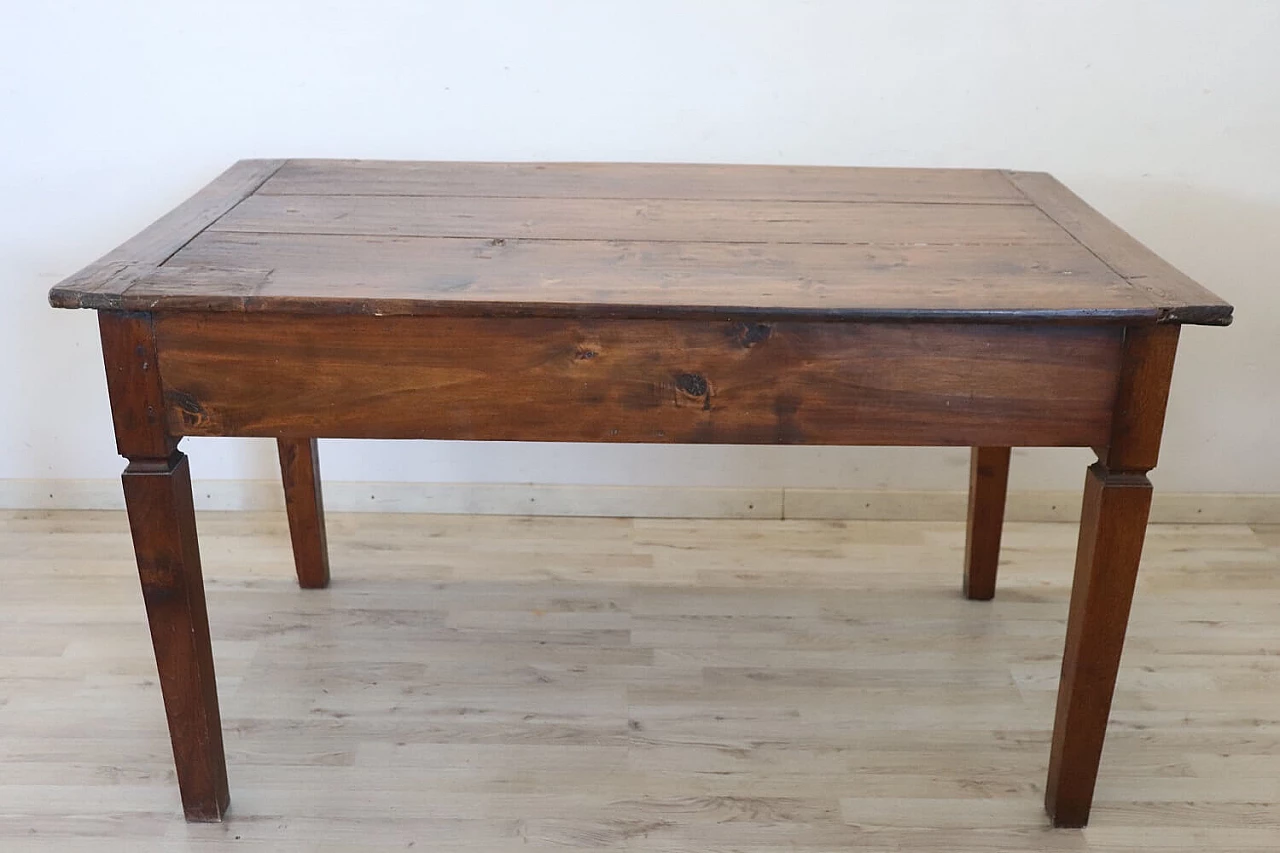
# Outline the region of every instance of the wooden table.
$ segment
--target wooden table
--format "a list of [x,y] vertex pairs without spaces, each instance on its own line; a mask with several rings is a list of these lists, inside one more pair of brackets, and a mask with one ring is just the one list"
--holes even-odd
[[187,819],[219,820],[229,795],[187,459],[177,448],[182,436],[269,436],[278,439],[298,580],[306,588],[329,582],[316,449],[316,437],[836,445],[953,445],[973,447],[964,590],[972,600],[993,597],[1011,446],[1091,446],[1100,460],[1088,469],[1045,802],[1056,826],[1082,826],[1088,817],[1141,551],[1177,341],[1182,324],[1228,325],[1232,308],[1148,251],[1047,174],[999,171],[590,164],[485,164],[291,160],[241,162],[145,231],[51,290],[53,306],[97,309],[118,451],[128,459],[123,486]]

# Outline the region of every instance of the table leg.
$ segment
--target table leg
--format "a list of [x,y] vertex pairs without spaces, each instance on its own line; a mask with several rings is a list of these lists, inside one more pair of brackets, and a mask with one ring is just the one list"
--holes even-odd
[[122,479],[135,552],[169,726],[181,798],[188,821],[220,821],[230,802],[211,645],[196,530],[187,456],[177,451],[167,460],[131,459]]
[[220,821],[230,802],[207,613],[198,546],[189,469],[186,456],[177,450],[178,439],[168,431],[152,320],[150,315],[103,311],[98,316],[118,451],[130,461],[121,479],[169,728],[181,798],[188,821]]
[[967,598],[974,600],[990,600],[994,597],[1005,506],[1011,449],[1007,447],[974,447],[971,451],[970,480],[968,506],[963,591]]
[[278,448],[295,564],[299,585],[304,588],[323,588],[328,586],[330,577],[316,439],[279,438]]
[[1098,449],[1100,461],[1089,468],[1086,480],[1080,530],[1045,797],[1046,808],[1056,827],[1081,827],[1088,822],[1153,493],[1146,473],[1156,465],[1178,335],[1177,325],[1128,329],[1109,446]]
[[1100,463],[1091,467],[1087,474],[1078,547],[1045,803],[1056,826],[1083,826],[1088,819],[1134,590],[1152,494],[1152,486],[1144,474],[1113,473]]

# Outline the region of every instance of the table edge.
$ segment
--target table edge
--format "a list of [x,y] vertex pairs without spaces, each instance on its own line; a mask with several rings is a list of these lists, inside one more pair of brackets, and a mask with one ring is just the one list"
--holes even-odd
[[117,297],[107,294],[91,294],[73,304],[54,307],[88,309],[110,313],[147,314],[202,314],[234,316],[268,314],[303,317],[338,316],[423,317],[514,319],[643,320],[711,320],[764,322],[932,323],[1013,325],[1148,325],[1186,321],[1161,316],[1155,309],[1143,308],[1075,309],[948,309],[848,308],[826,309],[722,305],[678,305],[575,303],[437,302],[414,300],[377,300],[293,298],[275,296],[264,302],[251,297]]
[[289,161],[285,159],[244,159],[236,162],[191,196],[111,251],[57,283],[49,291],[49,304],[56,308],[97,307],[95,297],[113,283],[121,293],[142,277],[153,271],[220,217],[254,192]]
[[1002,174],[1042,212],[1134,289],[1146,295],[1158,312],[1157,322],[1225,326],[1232,322],[1233,306],[1176,268],[1093,207],[1051,174],[1044,172],[1002,170]]

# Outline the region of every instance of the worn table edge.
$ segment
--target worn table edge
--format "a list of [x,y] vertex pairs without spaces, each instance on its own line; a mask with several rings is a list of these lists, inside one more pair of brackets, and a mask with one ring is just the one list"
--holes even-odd
[[1033,171],[1001,170],[1002,174],[1042,212],[1132,287],[1146,295],[1157,311],[1157,323],[1226,326],[1232,322],[1233,306],[1176,268],[1089,204],[1050,173]]
[[1162,321],[1154,309],[1126,308],[1086,310],[1039,309],[985,309],[847,308],[829,309],[747,306],[572,303],[557,302],[531,303],[460,301],[385,300],[365,301],[341,298],[334,299],[275,297],[266,302],[252,297],[195,297],[89,294],[74,303],[55,307],[81,308],[128,313],[244,315],[267,313],[297,316],[360,316],[401,317],[611,320],[618,319],[783,322],[948,323],[1011,325],[1151,325]]
[[50,305],[56,308],[91,308],[106,307],[93,297],[114,281],[123,292],[135,281],[155,269],[234,206],[257,190],[288,161],[284,159],[242,159],[233,164],[194,194],[108,253],[67,277],[52,287],[48,296]]

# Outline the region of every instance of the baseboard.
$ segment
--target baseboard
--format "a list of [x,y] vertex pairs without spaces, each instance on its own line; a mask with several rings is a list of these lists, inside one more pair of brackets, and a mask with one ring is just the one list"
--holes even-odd
[[[784,517],[817,519],[964,520],[967,510],[967,494],[963,492],[941,491],[863,491],[828,489],[785,489]],[[1280,494],[1224,493],[1162,493],[1156,490],[1150,516],[1152,523],[1212,523],[1239,524],[1280,523]],[[1005,520],[1035,522],[1078,522],[1080,515],[1082,493],[1065,491],[1009,491]]]
[[[562,485],[324,481],[323,498],[326,509],[335,512],[374,512],[615,517],[783,518],[783,489]],[[0,509],[124,509],[119,480],[9,480],[0,480]],[[192,487],[197,510],[283,510],[282,488],[276,480],[197,480]]]
[[[336,512],[358,511],[561,516],[773,519],[964,520],[967,495],[957,491],[911,491],[780,488],[709,488],[581,485],[327,482],[323,485],[326,508]],[[1156,493],[1152,509],[1153,523],[1280,523],[1280,495],[1234,493]],[[0,480],[0,509],[122,509],[123,504],[118,480],[9,480]],[[194,483],[196,507],[203,510],[283,510],[280,486],[276,481],[205,480]],[[1079,517],[1080,493],[1064,491],[1010,492],[1006,517],[1011,521],[1075,521]]]

